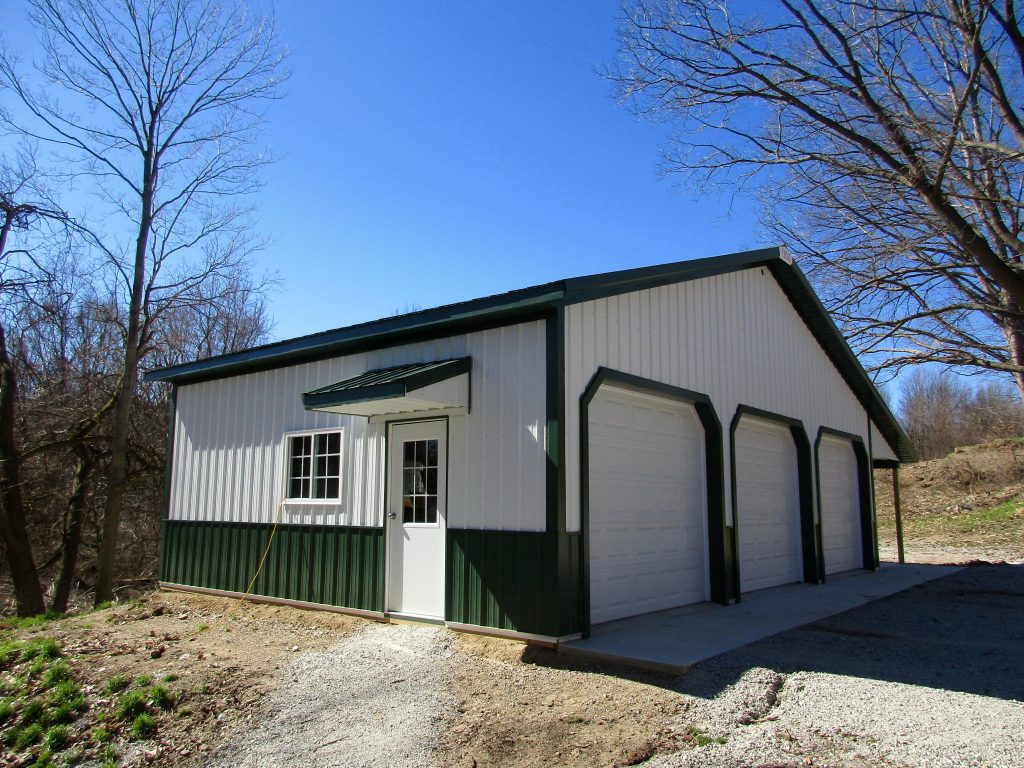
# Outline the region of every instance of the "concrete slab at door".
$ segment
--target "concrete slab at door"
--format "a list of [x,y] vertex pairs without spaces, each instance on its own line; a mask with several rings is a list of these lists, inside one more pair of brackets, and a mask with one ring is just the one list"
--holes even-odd
[[704,445],[702,428],[693,407],[687,403],[603,386],[589,406],[589,530],[591,623],[597,623],[707,600],[708,589]]
[[849,440],[825,435],[818,446],[818,457],[822,538],[826,575],[863,567],[862,533],[857,461],[853,446]]
[[446,480],[447,472],[447,422],[442,421],[391,424],[388,448],[388,497],[386,518],[388,550],[387,611],[434,619],[444,619],[445,595]]
[[802,580],[802,566],[797,452],[789,426],[745,415],[740,421],[735,433],[736,497],[735,503],[742,592],[748,592]]

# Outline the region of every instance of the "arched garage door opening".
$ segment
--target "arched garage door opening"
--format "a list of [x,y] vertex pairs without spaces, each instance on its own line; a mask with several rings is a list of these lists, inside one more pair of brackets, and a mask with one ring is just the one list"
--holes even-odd
[[590,624],[594,624],[708,600],[709,588],[705,438],[701,422],[693,405],[674,399],[605,385],[601,385],[587,407],[588,459],[588,508]]
[[873,549],[870,495],[868,487],[866,452],[858,437],[822,427],[817,440],[816,450],[818,493],[824,571],[826,575],[868,567],[871,559],[864,553]]
[[737,546],[740,594],[805,580],[817,581],[816,572],[812,513],[810,505],[809,466],[809,449],[803,429],[797,422],[741,407],[733,421],[733,504]]

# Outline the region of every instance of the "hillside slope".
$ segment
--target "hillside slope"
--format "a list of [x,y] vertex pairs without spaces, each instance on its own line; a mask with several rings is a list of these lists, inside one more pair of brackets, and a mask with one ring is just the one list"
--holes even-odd
[[[900,468],[901,500],[907,561],[920,562],[961,562],[973,560],[1005,561],[1024,561],[1024,440],[996,440],[980,445],[961,447],[943,458],[906,465]],[[896,560],[896,552],[891,473],[888,469],[875,472],[876,496],[881,556],[883,560]]]

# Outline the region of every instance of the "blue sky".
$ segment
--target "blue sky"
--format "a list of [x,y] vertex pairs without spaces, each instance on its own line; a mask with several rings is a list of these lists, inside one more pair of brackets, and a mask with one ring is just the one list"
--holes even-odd
[[[594,70],[615,60],[618,0],[492,2],[344,2],[278,2],[276,14],[279,33],[290,53],[284,98],[269,107],[266,142],[280,160],[264,172],[266,185],[255,198],[257,226],[271,244],[258,258],[261,266],[277,273],[282,285],[270,296],[275,338],[286,338],[376,318],[414,307],[431,307],[566,277],[725,253],[765,245],[751,201],[721,193],[700,198],[657,173],[658,149],[667,127],[639,121],[612,100],[610,86]],[[4,42],[32,59],[34,34],[20,13],[3,30]]]
[[267,140],[282,159],[266,173],[267,185],[259,197],[260,222],[274,242],[261,261],[279,272],[284,287],[272,297],[276,336],[286,337],[375,318],[411,306],[429,307],[565,277],[735,251],[763,244],[750,202],[719,195],[697,201],[673,179],[660,178],[656,168],[663,127],[639,121],[612,100],[609,86],[594,70],[616,57],[617,2],[281,3],[277,11],[278,27],[290,51],[287,96],[271,109]]

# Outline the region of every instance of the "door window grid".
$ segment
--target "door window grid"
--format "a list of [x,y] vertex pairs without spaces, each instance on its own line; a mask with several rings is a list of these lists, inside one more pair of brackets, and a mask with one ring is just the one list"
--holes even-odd
[[289,440],[290,451],[288,499],[335,500],[340,498],[340,432],[321,433],[291,436]]
[[403,441],[403,523],[437,524],[438,443],[436,439]]

